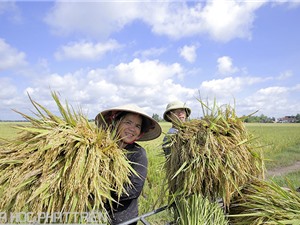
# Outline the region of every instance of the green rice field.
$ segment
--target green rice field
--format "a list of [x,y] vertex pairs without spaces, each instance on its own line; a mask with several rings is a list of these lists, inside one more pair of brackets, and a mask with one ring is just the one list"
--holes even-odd
[[[254,136],[253,144],[258,147],[261,148],[264,153],[265,162],[267,170],[291,165],[300,160],[300,124],[290,124],[283,123],[279,124],[246,124],[246,129]],[[140,143],[147,151],[149,163],[147,180],[141,197],[140,198],[140,213],[145,213],[151,211],[155,208],[162,206],[166,203],[166,199],[159,201],[157,199],[164,199],[160,195],[163,185],[164,177],[165,177],[163,165],[165,160],[161,146],[162,141],[164,134],[170,128],[171,124],[166,122],[160,122],[164,132],[160,137],[154,140]],[[6,139],[12,139],[17,135],[17,130],[13,127],[17,123],[9,122],[0,122],[0,137]],[[293,182],[296,187],[300,186],[300,168],[299,170],[282,176],[269,177],[284,187],[286,178]],[[166,211],[150,217],[151,224],[163,224],[170,219]]]

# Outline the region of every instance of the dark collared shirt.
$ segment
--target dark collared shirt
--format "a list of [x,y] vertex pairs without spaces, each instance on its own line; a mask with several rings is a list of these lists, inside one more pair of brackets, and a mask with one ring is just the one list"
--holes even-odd
[[[110,224],[115,225],[126,221],[138,216],[138,198],[142,191],[145,181],[147,174],[147,170],[148,162],[145,149],[136,143],[129,144],[124,148],[129,152],[127,155],[128,160],[133,163],[131,163],[132,168],[136,171],[139,176],[132,174],[130,176],[130,180],[133,186],[127,186],[125,187],[128,194],[123,194],[120,199],[119,204],[113,204],[114,212],[109,214],[113,222]],[[132,223],[135,224],[137,223]]]

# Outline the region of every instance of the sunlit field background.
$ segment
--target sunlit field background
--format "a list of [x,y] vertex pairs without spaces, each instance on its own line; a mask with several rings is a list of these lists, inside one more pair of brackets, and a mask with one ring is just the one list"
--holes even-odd
[[[254,135],[253,145],[258,146],[263,150],[265,159],[266,168],[269,170],[290,165],[300,160],[300,124],[291,124],[283,123],[279,124],[275,123],[269,124],[261,123],[259,124],[247,123],[246,126],[249,132]],[[172,124],[165,122],[161,122],[163,133],[160,137],[154,140],[146,142],[139,142],[146,150],[147,152],[149,163],[147,180],[141,197],[140,198],[140,214],[148,212],[160,207],[166,204],[166,199],[159,201],[164,198],[161,195],[165,174],[163,165],[165,160],[161,147],[162,139]],[[300,169],[299,171],[290,173],[280,176],[267,177],[267,179],[271,179],[283,186],[286,186],[286,179],[290,180],[296,187],[300,186]],[[2,138],[13,139],[17,134],[17,130],[13,126],[17,124],[13,122],[0,122],[0,137]],[[167,211],[164,211],[148,218],[151,224],[164,224],[171,219]]]

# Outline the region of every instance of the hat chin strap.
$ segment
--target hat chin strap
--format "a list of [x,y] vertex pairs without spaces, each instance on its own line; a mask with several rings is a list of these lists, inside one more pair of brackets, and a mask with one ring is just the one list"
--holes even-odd
[[134,141],[129,144],[131,144],[135,142],[136,141],[137,141],[141,138],[142,138],[145,133],[143,131]]
[[127,143],[123,142],[127,145],[128,144],[132,144],[136,141],[138,141],[141,137],[142,139],[142,137],[144,134],[144,132],[142,133],[135,139],[131,142]]

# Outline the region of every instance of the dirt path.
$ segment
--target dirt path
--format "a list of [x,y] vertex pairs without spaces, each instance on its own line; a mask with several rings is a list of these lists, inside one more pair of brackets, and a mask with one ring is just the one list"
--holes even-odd
[[268,170],[266,175],[268,176],[266,177],[277,176],[281,176],[288,173],[293,172],[299,171],[300,169],[300,161],[298,161],[296,162],[292,165],[285,167],[276,168],[271,170]]

